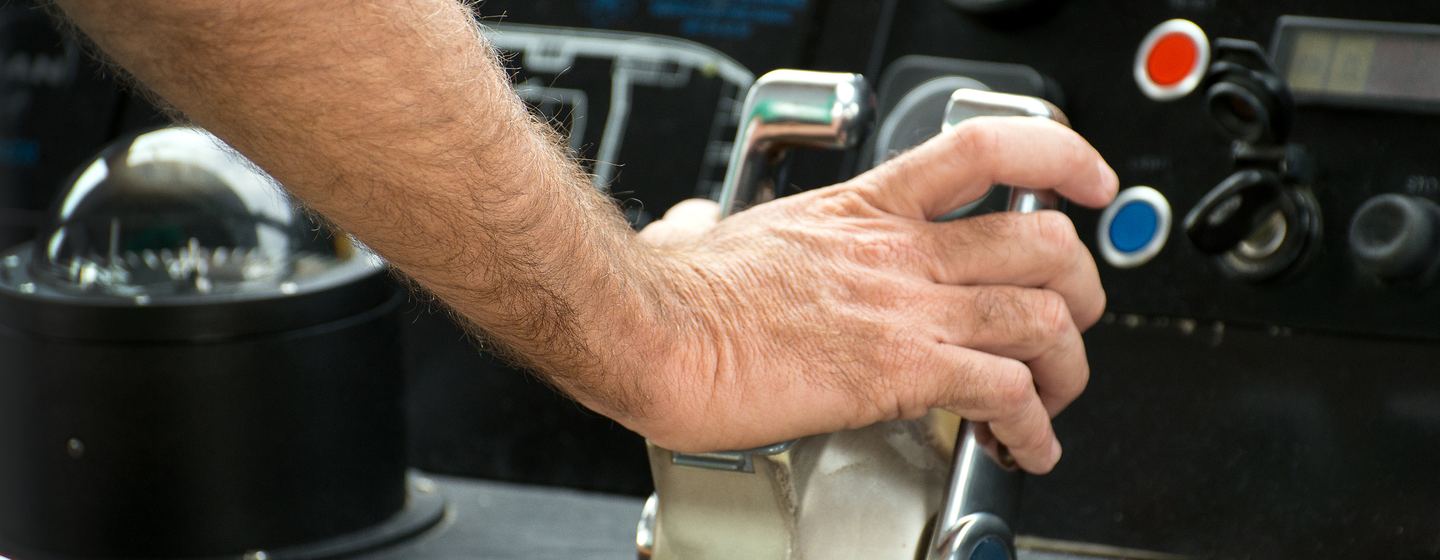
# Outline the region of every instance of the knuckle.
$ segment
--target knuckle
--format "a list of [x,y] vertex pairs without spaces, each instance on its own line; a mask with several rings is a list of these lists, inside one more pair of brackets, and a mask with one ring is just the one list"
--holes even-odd
[[1096,167],[1095,158],[1096,154],[1092,148],[1076,133],[1070,132],[1071,141],[1067,143],[1068,147],[1064,156],[1066,165],[1073,169],[1090,169]]
[[881,343],[871,345],[872,351],[869,358],[861,360],[838,374],[834,380],[838,390],[847,397],[853,410],[859,411],[858,416],[850,419],[847,427],[856,428],[876,422],[912,417],[922,401],[915,389],[919,382],[918,377],[929,371],[926,365],[929,361],[923,345],[918,344],[897,325],[884,328],[876,339]]
[[966,234],[981,242],[988,243],[994,243],[1013,238],[1019,228],[1020,223],[1027,219],[1027,215],[1008,212],[1000,212],[998,213],[988,214],[956,222],[958,226],[963,227]]
[[891,375],[878,375],[869,387],[868,402],[880,417],[885,420],[917,418],[924,415],[929,408],[925,400],[926,396],[918,389],[926,384],[920,378],[928,373],[941,371],[931,366],[932,361],[921,345],[912,343],[905,344],[906,349],[893,353]]
[[921,418],[928,414],[930,410],[929,400],[918,394],[912,389],[896,394],[893,407],[895,411],[893,419],[902,420],[913,420]]
[[968,120],[957,127],[951,137],[954,147],[957,152],[977,157],[983,157],[997,149],[1000,142],[1000,137],[993,120],[982,117]]
[[861,264],[878,267],[887,265],[923,262],[919,254],[920,252],[916,244],[904,238],[884,233],[876,233],[861,236],[848,245],[846,249],[855,261]]
[[922,345],[917,343],[916,337],[910,336],[903,328],[897,327],[887,337],[887,349],[882,350],[883,354],[881,358],[883,364],[890,375],[876,376],[888,378],[881,382],[882,388],[891,388],[895,377],[911,377],[924,371],[929,361],[927,353]]
[[995,287],[978,292],[972,300],[971,319],[977,329],[997,329],[1006,337],[1015,342],[1040,343],[1055,340],[1067,334],[1075,327],[1068,304],[1061,294],[1049,290],[1007,287]]
[[1065,300],[1060,294],[1047,290],[1035,291],[1035,300],[1032,304],[1030,310],[1031,324],[1037,337],[1049,340],[1057,338],[1066,334],[1071,330],[1073,325],[1071,313]]
[[1028,215],[1036,238],[1048,249],[1053,251],[1057,254],[1068,254],[1079,249],[1081,245],[1077,231],[1073,223],[1068,216],[1060,212],[1047,210]]
[[864,178],[855,178],[849,182],[789,198],[799,202],[806,198],[813,197],[813,199],[803,200],[804,205],[812,211],[824,215],[853,217],[860,216],[871,217],[879,214],[878,206],[874,201],[875,193],[882,190],[883,186]]
[[970,312],[971,318],[977,329],[992,328],[998,324],[1003,325],[1003,321],[1008,317],[1017,305],[1012,291],[1001,288],[989,288],[977,291],[972,299]]
[[993,403],[998,417],[1011,417],[1024,411],[1032,397],[1034,390],[1027,370],[1018,362],[1003,372],[993,373],[992,394]]

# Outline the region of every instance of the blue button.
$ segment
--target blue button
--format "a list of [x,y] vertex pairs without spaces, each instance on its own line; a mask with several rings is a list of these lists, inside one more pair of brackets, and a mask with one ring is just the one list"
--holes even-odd
[[1168,200],[1160,191],[1148,186],[1133,186],[1118,193],[1115,201],[1102,213],[1098,227],[1098,249],[1104,260],[1115,267],[1125,269],[1138,267],[1149,262],[1162,251],[1168,239],[1172,222],[1171,207]]
[[1121,253],[1134,253],[1143,249],[1154,240],[1158,231],[1160,218],[1157,209],[1147,201],[1133,200],[1123,205],[1114,216],[1109,229],[1110,243]]

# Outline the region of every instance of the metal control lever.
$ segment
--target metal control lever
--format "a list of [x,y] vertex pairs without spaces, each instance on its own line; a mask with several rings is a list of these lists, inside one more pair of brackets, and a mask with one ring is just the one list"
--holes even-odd
[[[803,508],[795,505],[817,497],[838,495],[834,485],[848,485],[844,473],[819,475],[810,459],[856,448],[885,449],[897,436],[883,427],[811,437],[750,450],[706,453],[675,453],[650,444],[648,448],[656,487],[637,532],[637,551],[640,559],[673,560],[703,560],[723,558],[828,558],[855,544],[845,539],[815,538],[815,525],[831,526],[833,508]],[[743,107],[737,136],[720,196],[723,217],[778,197],[789,153],[797,149],[842,150],[857,148],[868,132],[875,116],[875,99],[863,75],[778,69],[761,77],[750,88]],[[929,481],[939,482],[940,474],[917,469],[894,452],[877,452],[848,454],[834,459],[865,473],[880,472],[891,476],[882,486],[889,492],[922,498],[896,501],[890,509],[867,502],[869,511],[888,512],[883,523],[868,522],[849,533],[859,544],[901,551],[906,543],[915,548],[925,520]],[[922,444],[937,440],[918,428],[903,442]]]
[[[735,143],[719,201],[722,218],[775,198],[790,151],[798,148],[842,150],[855,148],[868,133],[874,119],[875,99],[863,75],[782,69],[769,72],[758,79],[747,94]],[[733,470],[746,471],[753,455],[777,453],[786,449],[788,441],[754,450],[698,454],[676,454],[676,463]]]
[[789,150],[796,148],[842,150],[855,148],[867,133],[874,119],[875,107],[874,97],[864,77],[857,74],[786,70],[775,70],[759,78],[748,92],[742,112],[740,127],[720,196],[722,215],[726,216],[775,198]]
[[[988,435],[988,426],[967,420],[961,422],[949,486],[939,512],[927,560],[1012,560],[1016,557],[1013,533],[1008,522],[1017,514],[1023,474],[1014,464],[1007,451]],[[954,91],[946,110],[944,129],[949,130],[969,118],[980,116],[1023,116],[1047,118],[1069,126],[1068,118],[1053,104],[1038,98],[970,89]],[[1008,207],[1010,211],[1024,213],[1058,208],[1061,199],[1054,192],[1012,188]]]

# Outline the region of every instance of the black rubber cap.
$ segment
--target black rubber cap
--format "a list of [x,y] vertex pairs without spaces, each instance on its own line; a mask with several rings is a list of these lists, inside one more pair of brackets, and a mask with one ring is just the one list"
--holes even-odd
[[1207,99],[1207,106],[1214,121],[1224,133],[1238,140],[1251,143],[1270,143],[1278,136],[1274,115],[1277,103],[1271,99],[1272,95],[1264,92],[1260,86],[1248,83],[1240,83],[1229,81],[1222,81],[1210,87],[1206,93]]
[[1416,279],[1428,273],[1440,255],[1440,243],[1436,240],[1440,231],[1440,205],[1423,198],[1398,194],[1386,194],[1374,197],[1361,206],[1355,215],[1350,228],[1349,243],[1351,251],[1360,266],[1382,278],[1390,280],[1405,280]]

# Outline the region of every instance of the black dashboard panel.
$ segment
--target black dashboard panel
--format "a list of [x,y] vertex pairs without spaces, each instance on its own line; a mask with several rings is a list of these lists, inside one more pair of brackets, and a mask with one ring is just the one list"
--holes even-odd
[[[926,80],[913,76],[885,82],[916,56],[948,61],[933,68],[1024,67],[1040,79],[1008,84],[1051,99],[1117,169],[1123,187],[1146,185],[1163,194],[1174,213],[1166,244],[1151,260],[1126,269],[1100,261],[1111,312],[1087,337],[1094,373],[1090,391],[1056,422],[1067,453],[1054,475],[1028,479],[1019,530],[1034,536],[1222,558],[1415,558],[1440,556],[1440,380],[1440,291],[1429,274],[1381,278],[1351,245],[1352,221],[1375,196],[1398,193],[1419,208],[1440,201],[1440,116],[1429,110],[1296,100],[1284,141],[1240,142],[1217,126],[1206,89],[1229,78],[1213,77],[1187,96],[1165,103],[1148,97],[1135,82],[1136,53],[1149,32],[1168,19],[1192,20],[1219,52],[1244,39],[1267,51],[1285,15],[1406,24],[1440,24],[1440,5],[1428,1],[1292,0],[1043,0],[981,3],[932,0],[488,0],[477,7],[511,62],[520,94],[571,137],[571,146],[640,226],[683,197],[713,195],[734,129],[734,105],[754,77],[777,67],[862,72],[893,97]],[[542,384],[479,352],[443,315],[416,308],[406,326],[413,464],[440,472],[643,495],[651,489],[639,438],[557,396]],[[105,139],[153,122],[154,113],[87,69],[71,89],[47,90],[6,70],[21,48],[13,24],[35,13],[0,6],[0,228],[24,227],[58,181]],[[1190,241],[1183,219],[1232,175],[1257,168],[1275,174],[1282,194],[1296,194],[1316,208],[1313,232],[1293,264],[1264,277],[1244,272]],[[798,188],[825,185],[868,167],[873,157],[860,153],[798,157],[792,178]],[[1101,210],[1071,208],[1067,212],[1099,258]],[[1422,69],[1440,65],[1418,50],[1385,63]],[[1440,242],[1419,238],[1426,267],[1440,254]],[[28,165],[31,143],[38,141],[45,166]],[[975,9],[976,4],[1004,4],[999,12]]]

